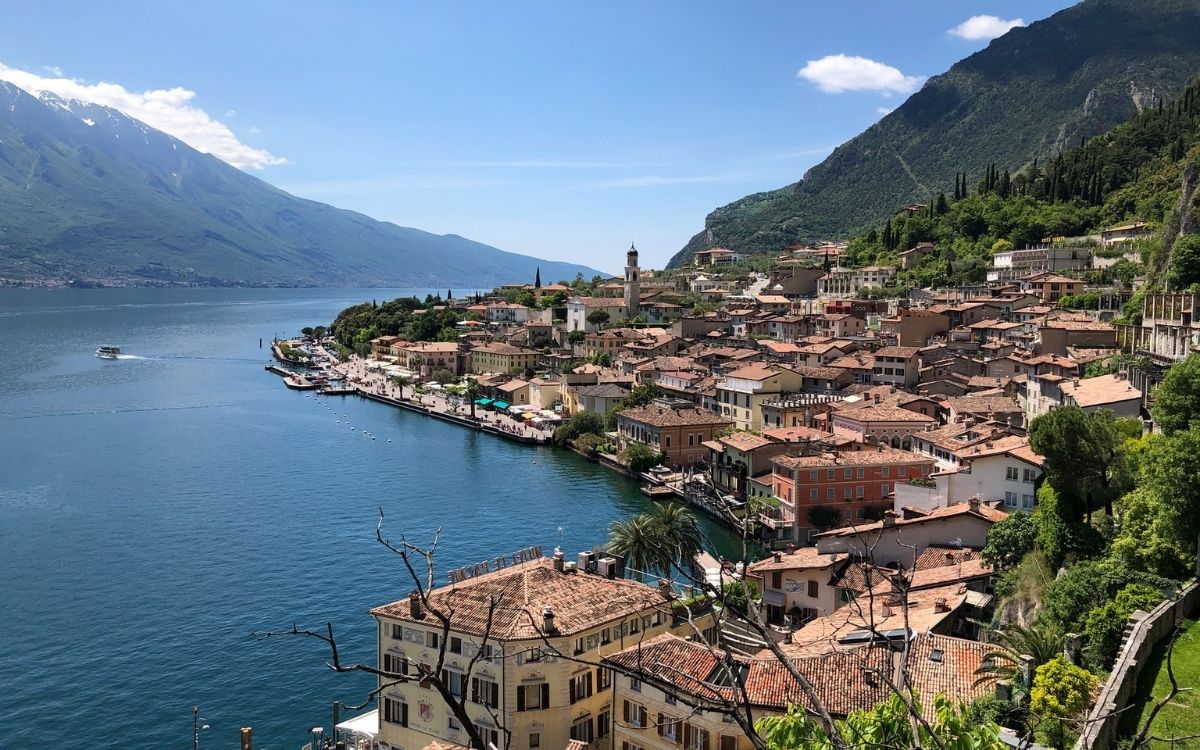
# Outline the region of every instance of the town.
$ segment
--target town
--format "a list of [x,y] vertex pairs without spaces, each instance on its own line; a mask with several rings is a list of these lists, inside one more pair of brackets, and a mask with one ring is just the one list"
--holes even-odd
[[[932,716],[943,695],[969,716],[999,722],[1005,743],[1107,747],[1130,697],[1121,687],[1169,628],[1200,603],[1196,588],[1173,585],[1190,571],[1159,576],[1157,588],[1129,577],[1051,626],[1016,592],[1036,564],[1047,577],[1084,555],[1033,539],[1042,501],[1065,505],[1064,485],[1088,485],[1090,476],[1063,477],[1063,454],[1083,447],[1056,445],[1054,456],[1039,454],[1038,423],[1102,424],[1133,439],[1156,430],[1154,396],[1169,370],[1195,351],[1200,325],[1195,294],[1147,294],[1098,271],[1135,259],[1147,225],[1136,221],[1081,238],[1048,238],[1035,246],[994,252],[986,283],[895,293],[897,274],[943,252],[929,241],[900,252],[900,266],[844,267],[845,242],[798,246],[763,257],[710,248],[683,269],[643,270],[635,246],[627,250],[623,278],[509,284],[490,293],[368,303],[345,310],[335,323],[275,346],[290,387],[367,397],[530,444],[554,443],[637,479],[655,503],[645,523],[700,510],[731,526],[746,538],[746,561],[715,560],[698,549],[655,555],[679,534],[633,539],[615,523],[608,544],[574,554],[529,552],[449,571],[427,559],[430,585],[414,573],[412,596],[377,608],[379,709],[338,725],[339,736],[360,748],[508,748],[748,750],[765,747],[759,722],[802,708],[812,722],[842,720],[901,695],[917,695],[916,713]],[[1077,672],[1088,698],[1050,728],[1031,721],[1030,693],[1048,668]],[[1118,611],[1101,605],[1119,593],[1134,603]],[[1093,630],[1096,609],[1110,620],[1103,638]],[[897,215],[926,211],[916,203]]]

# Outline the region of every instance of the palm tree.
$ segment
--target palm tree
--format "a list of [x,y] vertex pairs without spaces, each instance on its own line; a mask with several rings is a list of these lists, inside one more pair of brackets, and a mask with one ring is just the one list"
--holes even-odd
[[1003,680],[1019,690],[1024,689],[1024,678],[1022,671],[1021,657],[1027,655],[1033,658],[1032,670],[1050,661],[1063,652],[1064,637],[1056,627],[1045,624],[1038,624],[1031,627],[1013,625],[1002,631],[994,631],[993,648],[984,653],[984,662],[976,671],[975,685]]
[[702,551],[704,539],[697,517],[689,508],[677,501],[656,502],[652,511],[648,514],[653,525],[663,556],[660,562],[660,567],[669,572],[670,564],[675,562],[687,574],[695,573],[696,559]]
[[628,566],[634,569],[637,580],[642,581],[644,572],[661,565],[663,553],[659,531],[648,514],[638,514],[627,519],[613,521],[609,528],[608,550],[622,556]]
[[465,397],[470,405],[472,421],[476,418],[475,409],[475,401],[482,397],[484,391],[482,387],[475,378],[466,378],[466,388],[464,393]]

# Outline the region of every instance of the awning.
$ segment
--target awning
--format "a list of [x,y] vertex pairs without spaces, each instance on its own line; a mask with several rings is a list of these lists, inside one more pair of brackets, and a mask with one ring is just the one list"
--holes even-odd
[[492,403],[492,399],[488,398],[480,398],[475,400],[475,404],[481,406],[486,406]]
[[506,410],[509,408],[510,404],[506,402],[497,400],[497,401],[492,402],[493,407],[498,410]]
[[346,733],[373,740],[377,736],[379,728],[379,711],[376,709],[345,721],[336,725],[336,731]]
[[780,591],[767,589],[762,592],[762,600],[765,604],[782,607],[786,602],[785,594]]

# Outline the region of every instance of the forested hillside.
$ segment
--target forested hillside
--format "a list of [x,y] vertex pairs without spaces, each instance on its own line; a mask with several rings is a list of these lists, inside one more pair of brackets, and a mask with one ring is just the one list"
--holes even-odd
[[1106,130],[1176,91],[1200,69],[1200,4],[1189,0],[1088,0],[1025,28],[1016,28],[931,80],[893,112],[842,146],[804,176],[804,180],[775,191],[753,194],[711,212],[702,230],[670,261],[673,266],[686,261],[698,248],[727,247],[741,252],[776,251],[794,243],[846,237],[877,223],[900,206],[951,191],[954,173],[966,170],[973,184],[990,162],[1013,173],[1039,156],[1050,155]]

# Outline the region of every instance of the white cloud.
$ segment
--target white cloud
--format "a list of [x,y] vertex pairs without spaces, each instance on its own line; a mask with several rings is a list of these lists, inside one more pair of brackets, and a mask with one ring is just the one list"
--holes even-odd
[[877,113],[881,115],[881,116],[885,116],[891,113],[895,108],[891,108],[880,106],[876,108]]
[[57,66],[43,66],[43,69],[48,72],[57,77],[63,77],[64,75],[62,69]]
[[236,109],[230,109],[225,112],[224,116],[227,118],[232,118],[236,117],[237,113]]
[[248,133],[256,135],[261,133],[261,130],[256,126],[250,126]]
[[905,75],[897,68],[863,57],[837,54],[810,61],[797,72],[798,76],[813,83],[824,93],[841,93],[849,91],[876,91],[889,95],[893,93],[912,93],[924,82],[925,77]]
[[1016,27],[1024,27],[1027,23],[1021,18],[1006,20],[993,15],[977,15],[971,17],[957,26],[948,30],[948,34],[967,40],[989,40],[1001,36]]
[[65,99],[75,99],[113,108],[181,140],[196,149],[211,154],[236,167],[244,169],[261,169],[266,166],[286,164],[287,160],[265,150],[251,147],[239,141],[231,129],[192,103],[196,92],[179,87],[138,92],[130,91],[119,84],[101,82],[92,84],[59,76],[50,78],[0,64],[0,77],[33,94],[49,92]]

